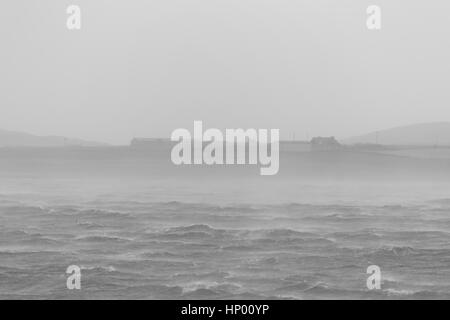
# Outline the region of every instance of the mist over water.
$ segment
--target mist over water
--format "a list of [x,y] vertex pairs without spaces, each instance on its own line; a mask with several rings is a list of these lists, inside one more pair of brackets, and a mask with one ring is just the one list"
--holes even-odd
[[[351,298],[374,299],[450,298],[450,205],[448,172],[440,162],[416,162],[412,160],[359,155],[348,156],[335,152],[316,154],[281,154],[280,174],[273,177],[260,177],[257,168],[246,166],[212,167],[173,167],[165,152],[109,148],[87,149],[26,149],[2,150],[0,200],[0,298],[33,298],[191,299],[225,298],[230,299],[324,299]],[[75,264],[82,268],[82,290],[69,291],[66,287],[66,267]],[[380,266],[382,273],[381,290],[369,291],[366,286],[366,267],[374,264]]]

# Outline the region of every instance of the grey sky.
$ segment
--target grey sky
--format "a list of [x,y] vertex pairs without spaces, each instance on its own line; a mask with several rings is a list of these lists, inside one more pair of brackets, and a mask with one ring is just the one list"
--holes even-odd
[[[241,127],[264,128],[280,128],[283,139],[295,132],[298,139],[319,135],[348,136],[415,122],[450,121],[450,92],[448,85],[450,74],[450,25],[448,17],[450,6],[448,0],[421,1],[415,0],[375,1],[351,0],[136,0],[130,1],[108,0],[34,1],[16,0],[2,3],[0,13],[0,128],[43,135],[54,134],[125,144],[134,136],[169,137],[172,130],[181,127],[192,128],[193,120],[202,120],[207,127],[230,128]],[[371,3],[382,7],[382,31],[366,30],[366,9]],[[76,4],[82,8],[82,31],[66,30],[66,6]]]

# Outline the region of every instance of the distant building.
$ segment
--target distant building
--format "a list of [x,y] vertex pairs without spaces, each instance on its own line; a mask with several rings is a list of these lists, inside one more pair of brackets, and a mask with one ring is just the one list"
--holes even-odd
[[314,151],[320,151],[337,150],[342,148],[342,145],[334,138],[336,137],[314,137],[311,141],[311,150]]

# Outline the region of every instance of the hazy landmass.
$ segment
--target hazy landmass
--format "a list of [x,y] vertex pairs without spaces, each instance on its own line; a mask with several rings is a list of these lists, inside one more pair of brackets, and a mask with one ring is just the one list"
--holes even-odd
[[0,147],[52,147],[75,146],[105,146],[108,145],[103,143],[70,138],[58,136],[38,136],[26,133],[2,130],[0,128]]
[[[20,133],[0,131],[0,147],[11,146],[23,148],[0,148],[0,177],[37,177],[80,178],[126,178],[142,180],[173,178],[218,178],[223,179],[241,177],[260,179],[257,166],[176,166],[171,161],[170,154],[173,143],[168,140],[158,139],[151,139],[146,143],[129,146],[113,146],[105,147],[105,144],[61,137],[41,137]],[[337,148],[318,150],[304,147],[307,143],[292,142],[292,146],[286,146],[286,142],[281,143],[279,175],[271,179],[316,180],[331,180],[338,181],[361,180],[373,181],[378,180],[395,181],[416,180],[427,181],[446,180],[450,179],[450,123],[418,124],[417,125],[378,132],[387,145],[370,144],[370,134],[352,140],[356,145],[343,145]],[[441,137],[442,146],[431,145],[433,135]],[[445,146],[446,139],[449,146]]]
[[421,146],[450,146],[450,122],[438,122],[436,123],[428,123],[416,124],[408,126],[398,127],[386,130],[383,130],[345,139],[342,141],[347,144],[372,144],[391,145],[414,146],[412,145]]

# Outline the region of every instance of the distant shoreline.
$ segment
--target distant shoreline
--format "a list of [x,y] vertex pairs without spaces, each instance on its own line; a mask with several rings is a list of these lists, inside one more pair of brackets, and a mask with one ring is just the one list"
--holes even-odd
[[429,147],[390,147],[371,150],[359,147],[345,147],[339,150],[323,151],[304,151],[280,150],[280,169],[278,175],[267,178],[259,177],[258,168],[250,165],[229,165],[223,166],[207,165],[189,166],[183,165],[177,166],[172,163],[170,157],[170,145],[164,144],[160,147],[148,148],[139,148],[127,146],[91,147],[28,147],[0,148],[0,177],[18,178],[29,177],[42,179],[55,178],[81,178],[89,180],[94,178],[105,179],[137,179],[141,180],[156,179],[217,179],[218,183],[223,179],[258,179],[262,181],[285,179],[301,182],[318,180],[339,182],[356,180],[361,181],[379,181],[383,180],[395,182],[402,181],[450,181],[450,147],[433,148]]

